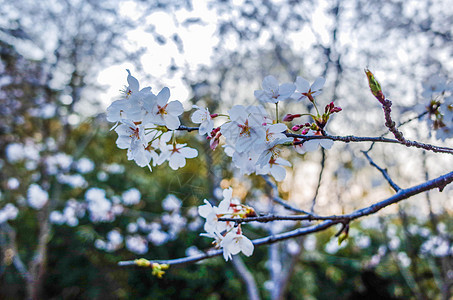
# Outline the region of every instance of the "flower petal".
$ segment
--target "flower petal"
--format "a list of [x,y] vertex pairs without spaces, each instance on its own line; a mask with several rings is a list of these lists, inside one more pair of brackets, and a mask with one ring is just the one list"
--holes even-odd
[[139,83],[137,79],[131,75],[131,73],[127,68],[126,70],[128,73],[127,81],[128,81],[129,86],[128,88],[133,92],[138,92],[139,90]]
[[177,116],[169,115],[169,114],[164,117],[165,124],[168,128],[168,129],[172,130],[176,130],[180,125],[180,121],[178,117]]
[[295,85],[296,85],[298,91],[302,93],[307,93],[309,91],[310,87],[310,83],[306,80],[303,78],[298,76],[296,79]]
[[241,249],[243,254],[247,256],[248,256],[252,255],[254,250],[254,246],[253,244],[247,237],[243,236],[242,237],[240,242],[241,244]]
[[184,111],[183,106],[181,102],[177,100],[173,101],[172,101],[168,104],[167,109],[168,113],[174,116],[178,116],[182,114]]
[[277,80],[274,76],[270,75],[269,75],[265,77],[262,83],[262,88],[265,90],[272,91],[276,91],[279,89],[279,85]]
[[193,158],[197,157],[198,153],[198,151],[196,149],[188,147],[185,147],[179,150],[180,154],[184,156],[186,158]]
[[164,87],[159,93],[157,96],[157,104],[161,106],[163,106],[167,103],[170,96],[170,89],[169,91],[168,87]]
[[311,88],[312,91],[317,91],[321,89],[322,89],[323,85],[324,85],[326,80],[322,77],[318,77],[312,85]]
[[282,84],[279,88],[279,97],[285,98],[285,100],[291,96],[294,92],[296,88],[296,86],[292,83],[284,83],[286,84]]

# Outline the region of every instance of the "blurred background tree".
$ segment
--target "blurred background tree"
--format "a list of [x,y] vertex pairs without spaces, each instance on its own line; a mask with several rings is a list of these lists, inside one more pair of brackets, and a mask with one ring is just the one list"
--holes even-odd
[[[383,87],[394,102],[393,111],[395,120],[404,121],[418,116],[431,99],[421,97],[421,83],[434,74],[452,76],[452,8],[447,1],[389,1],[374,3],[366,1],[149,1],[3,1],[0,6],[1,85],[0,100],[0,187],[1,297],[6,299],[29,298],[198,298],[221,299],[252,297],[246,286],[256,290],[261,297],[276,299],[386,298],[449,299],[452,291],[451,188],[403,203],[355,224],[348,241],[339,246],[331,231],[258,249],[253,256],[245,260],[250,271],[244,273],[240,258],[230,265],[218,258],[199,264],[169,270],[162,280],[152,277],[149,270],[120,268],[115,263],[140,256],[162,259],[180,257],[209,247],[209,242],[199,237],[201,222],[194,209],[204,198],[217,199],[221,188],[232,186],[240,198],[252,200],[261,211],[269,210],[263,181],[255,177],[236,179],[228,158],[218,151],[211,152],[206,143],[195,135],[186,137],[199,151],[202,162],[190,161],[180,173],[161,166],[151,173],[126,160],[124,151],[116,149],[113,134],[102,113],[107,104],[105,93],[114,77],[125,85],[125,62],[155,88],[169,84],[188,108],[193,104],[208,106],[211,112],[228,110],[233,104],[254,104],[252,91],[258,88],[264,76],[274,74],[282,81],[294,81],[297,75],[312,79],[321,75],[328,80],[320,102],[334,101],[344,109],[329,125],[328,131],[340,135],[379,135],[385,133],[380,108],[370,97],[362,71],[365,66],[375,69]],[[298,205],[321,214],[337,214],[366,206],[393,193],[387,184],[359,151],[368,149],[369,145],[335,144],[334,149],[294,156],[292,174],[279,186],[281,195]],[[389,145],[375,145],[372,152],[373,157],[388,168],[401,186],[409,186],[451,170],[452,157]],[[435,134],[424,116],[405,126],[404,130],[409,138],[433,141]],[[294,227],[285,223],[252,227],[252,238]],[[106,206],[101,219],[96,219],[97,210],[90,206],[92,192]],[[36,210],[32,204],[36,196],[32,184],[39,186],[41,197],[50,199]],[[284,109],[289,112],[303,110],[290,102]],[[130,200],[130,190],[139,190],[139,200]],[[181,123],[191,124],[187,113]],[[117,96],[122,85],[112,87]],[[167,200],[170,193],[180,200]],[[452,145],[448,138],[442,145]],[[307,104],[304,110],[314,109]]]

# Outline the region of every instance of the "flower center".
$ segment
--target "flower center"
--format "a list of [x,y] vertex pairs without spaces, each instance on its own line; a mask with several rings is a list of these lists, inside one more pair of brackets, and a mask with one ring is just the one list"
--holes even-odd
[[164,115],[168,114],[167,113],[166,109],[168,105],[167,103],[166,105],[162,107],[158,105],[157,108],[158,106],[158,113],[156,114]]
[[129,127],[131,129],[132,133],[130,135],[131,138],[135,138],[134,137],[137,139],[140,139],[139,132],[139,128],[135,128]]
[[238,134],[241,136],[250,136],[250,131],[251,127],[248,124],[248,120],[246,120],[244,124],[240,124],[237,126],[241,128],[241,132]]

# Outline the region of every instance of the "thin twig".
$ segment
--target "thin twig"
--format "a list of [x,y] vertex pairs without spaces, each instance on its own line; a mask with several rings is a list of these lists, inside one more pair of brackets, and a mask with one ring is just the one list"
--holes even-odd
[[180,125],[176,130],[184,131],[188,131],[189,132],[199,130],[199,127],[191,127]]
[[321,181],[323,173],[325,166],[326,156],[326,152],[324,148],[321,148],[322,157],[321,162],[321,169],[318,178],[317,186],[315,192],[315,194],[312,201],[311,212],[312,213],[314,213],[314,206],[315,208],[317,198],[321,184]]
[[278,196],[278,189],[276,185],[271,181],[268,175],[262,175],[262,177],[266,182],[272,190],[273,192],[272,200],[277,203],[281,205],[285,208],[292,211],[309,215],[313,215],[313,214],[309,212],[295,207],[289,204],[283,199]]
[[368,151],[362,151],[362,152],[366,157],[370,164],[380,171],[391,187],[393,188],[395,192],[398,192],[401,188],[392,180],[387,171],[387,170],[380,167],[374,162],[370,156],[369,157]]

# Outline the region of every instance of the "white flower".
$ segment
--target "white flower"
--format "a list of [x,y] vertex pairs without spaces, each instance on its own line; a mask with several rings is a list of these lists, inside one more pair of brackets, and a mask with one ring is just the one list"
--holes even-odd
[[47,192],[41,188],[38,184],[31,184],[28,190],[27,194],[27,198],[29,206],[37,210],[41,209],[48,201],[49,197]]
[[124,119],[135,121],[139,121],[141,114],[142,109],[140,105],[137,105],[136,98],[131,99],[123,99],[114,101],[107,109],[107,120],[110,122],[118,122]]
[[[141,122],[143,118],[146,113],[145,105],[150,106],[155,99],[155,95],[151,91],[151,87],[146,87],[141,90],[139,88],[139,83],[137,79],[131,75],[130,71],[127,69],[128,75],[127,80],[129,85],[124,89],[125,98],[115,101],[107,108],[107,120],[110,122],[118,122],[123,120],[127,120],[137,122]],[[116,125],[112,127],[115,128]]]
[[111,251],[119,249],[123,241],[123,237],[119,231],[114,229],[115,230],[111,230],[107,235],[107,238],[109,244],[108,247]]
[[297,99],[295,100],[300,101],[306,98],[309,98],[311,102],[312,100],[313,102],[313,96],[316,96],[320,94],[323,86],[325,82],[325,79],[321,77],[317,78],[314,83],[310,86],[309,82],[303,78],[298,76],[295,83],[297,90],[292,96],[292,98]]
[[217,232],[208,232],[206,233],[201,233],[200,236],[206,236],[204,237],[214,238],[214,241],[211,243],[215,246],[213,247],[219,248],[222,241],[224,237],[219,233]]
[[86,200],[88,203],[87,209],[90,213],[90,217],[91,221],[95,222],[102,221],[109,221],[113,219],[111,212],[112,207],[112,203],[107,199],[105,194],[105,190],[98,188],[91,188],[86,191],[85,196]]
[[267,115],[262,113],[259,107],[245,107],[241,105],[236,105],[228,111],[231,122],[224,123],[221,127],[221,132],[227,140],[227,142],[233,146],[237,152],[243,152],[246,150],[250,151],[250,150],[261,147],[265,143],[266,133],[263,123],[265,122]]
[[253,93],[258,100],[265,102],[277,103],[278,101],[282,101],[287,99],[291,97],[296,88],[293,83],[287,83],[280,85],[279,84],[276,78],[271,75],[264,77],[262,84],[263,90],[257,90]]
[[243,175],[249,175],[255,172],[256,170],[256,164],[260,154],[259,152],[252,151],[240,153],[236,151],[237,152],[233,152],[232,156],[232,160],[236,167],[240,169],[240,174]]
[[223,255],[226,261],[232,259],[232,255],[235,255],[241,252],[247,256],[252,255],[254,248],[253,243],[246,237],[242,234],[240,228],[234,229],[227,233],[220,243],[220,245],[223,249]]
[[135,235],[131,236],[127,236],[126,239],[126,248],[130,251],[137,254],[144,254],[148,252],[148,244],[147,240],[142,237],[138,235]]
[[214,125],[213,121],[208,109],[206,108],[202,108],[195,105],[193,105],[193,108],[198,109],[192,114],[191,119],[193,123],[200,124],[198,132],[201,135],[209,134],[213,129]]
[[284,180],[286,176],[286,169],[282,166],[286,166],[290,167],[291,163],[279,157],[274,160],[272,157],[269,162],[269,163],[265,165],[262,167],[257,167],[256,174],[263,174],[261,175],[269,174],[274,177],[275,180],[279,182]]
[[220,233],[227,230],[228,226],[226,222],[218,222],[219,217],[224,217],[224,215],[227,211],[224,206],[225,204],[220,208],[212,205],[205,199],[204,201],[205,205],[199,206],[198,211],[200,216],[206,219],[206,222],[204,226],[204,230],[208,233]]
[[163,209],[167,211],[177,211],[180,209],[181,205],[181,200],[180,200],[174,195],[170,194],[163,200],[162,205]]
[[[299,144],[294,146],[295,149],[297,153],[302,154],[307,153],[305,152],[310,152],[314,151],[318,149],[318,146],[320,146],[327,150],[331,148],[334,143],[334,141],[329,139],[314,139],[306,141],[302,144]],[[306,136],[321,135],[317,133],[313,133],[313,131],[310,131]]]
[[128,84],[124,91],[126,98],[130,98],[130,95],[135,96],[139,94],[147,94],[151,93],[151,87],[146,87],[141,90],[140,90],[139,86],[139,82],[135,77],[131,75],[131,72],[127,69],[125,70],[129,73],[128,74],[127,78]]
[[6,156],[9,162],[14,163],[21,160],[25,158],[25,152],[24,147],[22,144],[16,143],[12,143],[7,145],[5,150],[6,154]]
[[87,183],[83,176],[79,174],[68,175],[64,174],[58,174],[57,177],[57,179],[60,183],[67,184],[72,187],[75,188],[83,187],[87,185]]
[[287,138],[287,137],[283,135],[283,138],[279,138],[274,140],[266,145],[266,148],[261,154],[257,161],[257,166],[258,164],[261,168],[268,164],[273,160],[277,159],[280,152],[280,151],[277,147],[278,145],[293,141],[292,140],[292,138]]
[[163,148],[163,155],[159,159],[158,164],[162,163],[163,161],[168,160],[170,167],[174,170],[178,169],[185,166],[186,162],[186,158],[193,158],[198,155],[198,151],[195,149],[186,146],[186,144],[168,144],[164,150]]
[[19,211],[13,204],[9,203],[7,204],[6,204],[4,208],[0,209],[0,224],[6,221],[11,219],[15,219],[17,216]]
[[65,218],[63,214],[58,211],[52,211],[49,216],[49,218],[50,222],[54,224],[61,225],[65,222]]
[[89,172],[93,171],[93,170],[95,166],[92,160],[91,160],[87,158],[82,158],[78,160],[76,165],[77,171],[83,174],[89,173]]
[[132,188],[128,190],[124,192],[123,191],[122,197],[123,203],[126,205],[134,205],[139,203],[140,202],[141,194],[139,190],[135,188]]
[[118,148],[123,149],[129,149],[127,154],[129,160],[133,160],[141,167],[147,166],[151,169],[150,163],[151,159],[157,159],[157,154],[154,150],[149,148],[149,137],[145,133],[145,128],[142,123],[136,124],[127,120],[123,120],[124,124],[119,125],[115,130],[118,134],[118,138],[116,142]]
[[17,178],[13,177],[12,177],[8,179],[7,184],[8,189],[14,190],[18,188],[20,184],[19,180]]
[[148,108],[149,119],[145,118],[145,122],[149,121],[155,124],[160,125],[164,125],[171,130],[176,130],[180,125],[180,121],[178,116],[182,114],[184,110],[181,102],[177,101],[178,100],[167,103],[169,99],[170,95],[170,90],[166,87],[164,87],[155,98],[152,107]]
[[158,246],[162,245],[166,242],[167,242],[169,238],[169,234],[161,230],[157,229],[153,229],[147,236],[147,239],[155,245]]
[[141,142],[143,146],[147,145],[145,134],[145,129],[143,124],[136,124],[128,120],[123,120],[123,124],[119,125],[115,130],[117,132],[118,136],[116,143],[118,148],[122,149],[126,149],[131,148],[134,142],[137,141]]
[[286,135],[283,133],[287,130],[287,126],[285,124],[281,123],[276,123],[278,124],[274,124],[267,126],[266,131],[266,142],[269,143],[277,139],[282,139],[286,138]]

